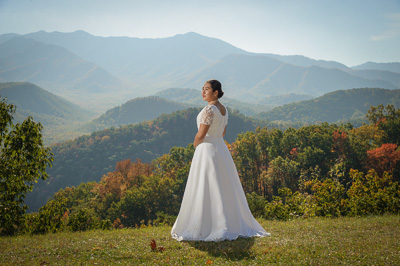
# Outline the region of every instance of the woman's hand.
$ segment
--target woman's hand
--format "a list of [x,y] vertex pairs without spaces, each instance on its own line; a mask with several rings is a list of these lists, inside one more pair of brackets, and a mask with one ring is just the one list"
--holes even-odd
[[193,144],[195,148],[203,141],[210,127],[210,125],[200,124],[200,127],[195,137]]

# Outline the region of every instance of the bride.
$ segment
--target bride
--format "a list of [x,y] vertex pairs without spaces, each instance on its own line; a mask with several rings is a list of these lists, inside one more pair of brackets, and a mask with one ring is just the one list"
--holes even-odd
[[172,237],[179,241],[185,240],[212,241],[232,240],[242,237],[264,236],[269,235],[254,218],[249,209],[243,189],[241,185],[237,171],[230,153],[222,137],[225,135],[228,118],[228,110],[217,100],[223,96],[220,82],[216,80],[208,80],[202,88],[202,98],[209,103],[197,116],[197,123],[198,131],[194,140],[195,150],[179,214],[171,231]]

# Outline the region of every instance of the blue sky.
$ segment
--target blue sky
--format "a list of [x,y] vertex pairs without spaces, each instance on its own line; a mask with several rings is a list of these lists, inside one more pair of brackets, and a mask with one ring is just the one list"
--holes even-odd
[[400,62],[400,0],[246,0],[204,0],[200,1],[182,0],[65,0],[0,0],[0,34],[9,33],[25,34],[42,30],[49,31],[72,32],[76,30],[83,30],[98,36],[126,36],[144,38],[161,38],[189,32],[196,32],[203,35],[220,39],[250,52],[290,55],[298,54],[317,59],[338,61],[348,66],[358,65],[368,61],[381,62]]

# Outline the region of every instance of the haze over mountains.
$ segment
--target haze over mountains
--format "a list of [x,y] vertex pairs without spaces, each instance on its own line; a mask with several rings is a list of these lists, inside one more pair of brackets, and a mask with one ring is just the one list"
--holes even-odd
[[45,116],[50,114],[55,117],[62,119],[77,121],[83,121],[89,119],[93,114],[88,113],[87,111],[74,104],[39,87],[31,83],[17,82],[19,83],[0,83],[0,95],[3,97],[7,97],[8,102],[17,106],[16,114],[21,112],[28,111],[32,114],[41,115]]
[[[24,35],[10,34],[0,35],[0,96],[17,105],[17,121],[31,114],[46,127],[44,132],[46,144],[52,144],[56,159],[48,180],[39,184],[41,188],[28,197],[38,209],[52,193],[65,186],[76,185],[83,181],[98,180],[120,160],[140,158],[149,161],[167,152],[174,145],[185,146],[193,140],[196,129],[194,120],[200,107],[205,105],[199,93],[206,79],[216,78],[222,82],[225,93],[222,102],[231,109],[227,140],[232,142],[238,133],[253,130],[258,126],[286,126],[292,123],[336,122],[362,118],[371,105],[394,104],[397,109],[400,105],[400,63],[379,64],[370,62],[350,68],[338,62],[316,60],[297,55],[289,56],[250,53],[220,40],[193,33],[183,34],[161,39],[143,39],[123,37],[97,37],[82,31],[67,33],[41,31]],[[251,117],[245,117],[232,109]]]
[[317,97],[332,91],[367,87],[391,89],[400,89],[400,80],[399,63],[377,64],[367,64],[350,68],[338,62],[320,61],[300,56],[287,56],[249,53],[220,40],[203,36],[193,32],[160,39],[144,39],[125,37],[97,37],[82,31],[67,33],[41,31],[24,35],[8,34],[0,35],[0,82],[25,81],[32,82],[47,90],[100,114],[110,108],[140,96],[148,96],[169,88],[187,88],[200,90],[205,80],[212,78],[219,79],[223,84],[227,97],[243,102],[256,103],[265,97],[292,94],[307,95]]

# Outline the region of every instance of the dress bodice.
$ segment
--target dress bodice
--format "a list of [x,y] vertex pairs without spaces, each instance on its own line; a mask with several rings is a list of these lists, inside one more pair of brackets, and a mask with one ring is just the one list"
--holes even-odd
[[211,136],[222,137],[225,128],[228,122],[228,112],[227,108],[226,111],[225,115],[222,115],[218,108],[214,105],[207,105],[202,109],[196,118],[198,130],[201,124],[211,125],[208,131],[207,136]]

